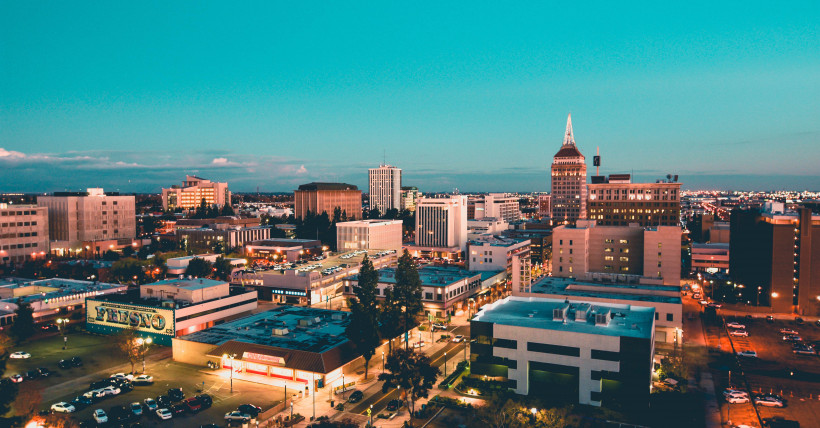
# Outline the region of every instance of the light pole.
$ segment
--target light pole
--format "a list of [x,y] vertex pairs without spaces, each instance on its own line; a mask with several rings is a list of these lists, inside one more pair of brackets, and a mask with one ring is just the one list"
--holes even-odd
[[138,337],[137,342],[142,348],[142,372],[144,375],[145,371],[146,361],[145,362],[146,354],[146,346],[150,345],[152,342],[152,337],[145,338],[147,339],[139,338]]
[[290,407],[290,418],[291,424],[293,421],[293,403],[291,400]]
[[67,325],[69,321],[69,319],[65,318],[67,319],[57,318],[56,322],[58,326],[58,330],[62,333],[63,337],[64,344],[62,349],[65,350],[67,349]]
[[444,373],[445,379],[447,376],[447,352],[444,352]]
[[233,378],[234,364],[235,354],[227,355],[229,354],[223,354],[223,359],[227,359],[229,358],[231,359],[230,370],[230,391],[232,394],[233,390],[233,384],[232,380]]
[[370,417],[370,427],[374,426],[373,425],[372,418],[373,420],[372,412],[373,406],[372,404],[369,406],[368,413]]
[[385,365],[384,355],[384,351],[381,352],[382,356],[382,374],[384,373]]
[[345,382],[345,378],[343,372],[342,375],[342,382],[343,380],[342,389],[342,398],[344,401],[346,389]]
[[313,412],[313,416],[311,420],[315,420],[316,416],[315,415],[316,411],[315,406],[316,405],[315,400],[315,396],[316,392],[315,387],[315,373],[316,372],[312,373],[312,387],[311,385],[312,391],[312,396]]

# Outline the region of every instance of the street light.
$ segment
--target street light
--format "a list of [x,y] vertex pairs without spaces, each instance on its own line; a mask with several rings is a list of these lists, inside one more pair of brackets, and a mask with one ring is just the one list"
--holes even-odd
[[370,417],[370,427],[374,426],[373,425],[373,419],[372,412],[373,406],[371,403],[368,410],[368,413]]
[[65,318],[67,319],[57,318],[56,322],[58,326],[58,330],[62,333],[64,342],[62,349],[66,351],[67,345],[67,325],[69,321],[69,319]]
[[230,370],[230,391],[232,394],[233,390],[233,383],[232,381],[233,377],[234,365],[234,361],[236,354],[230,354],[232,355],[224,354],[222,355],[223,359],[227,359],[229,358],[231,359]]
[[142,355],[143,359],[142,364],[142,372],[144,375],[145,371],[145,367],[146,363],[145,359],[146,357],[146,352],[145,347],[151,344],[152,343],[152,339],[153,338],[149,337],[145,339],[139,338],[137,340],[138,345],[142,346]]
[[447,376],[447,354],[448,353],[444,352],[444,373],[445,379]]
[[[381,352],[382,356],[382,373],[384,373],[385,366],[384,363],[385,365],[384,355],[384,351]],[[820,296],[819,297],[820,299]]]

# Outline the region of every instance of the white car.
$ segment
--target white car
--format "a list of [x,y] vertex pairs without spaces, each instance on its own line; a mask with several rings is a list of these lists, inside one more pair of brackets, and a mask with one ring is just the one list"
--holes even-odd
[[136,385],[141,385],[152,384],[154,381],[153,377],[149,375],[143,374],[134,378],[132,382]]
[[781,400],[774,397],[766,396],[759,396],[754,398],[754,403],[758,405],[769,407],[776,407],[780,408],[785,407],[785,403]]
[[10,376],[11,381],[15,383],[19,383],[23,382],[24,379],[22,375],[18,374],[13,374],[15,375]]
[[784,335],[797,335],[800,334],[796,331],[792,329],[788,328],[782,328],[781,330],[780,328],[780,333]]
[[709,302],[706,300],[701,300],[699,303],[702,305],[708,305]]
[[10,354],[9,358],[14,359],[26,359],[31,358],[31,354],[24,352],[18,352],[20,351]]
[[224,419],[228,421],[243,421],[250,420],[251,416],[248,414],[238,411],[231,411],[233,412],[226,413]]
[[737,355],[741,357],[757,358],[757,353],[753,350],[743,350],[745,351],[741,351],[737,352]]
[[134,375],[132,374],[118,373],[114,374],[113,374],[109,377],[114,378],[121,380],[127,380],[131,381],[134,379]]
[[158,418],[162,420],[167,420],[172,418],[173,414],[170,410],[166,408],[161,408],[163,409],[159,409],[155,412]]
[[150,411],[154,411],[158,409],[158,403],[152,398],[146,398],[143,402],[146,408]]
[[744,329],[747,327],[746,326],[737,322],[729,322],[725,324],[728,328],[737,329]]
[[451,342],[455,343],[459,343],[463,341],[464,340],[464,336],[462,335],[455,335],[451,341]]
[[74,406],[68,403],[64,402],[60,402],[53,404],[51,407],[51,411],[58,413],[71,413],[75,411],[76,410]]
[[726,397],[734,395],[743,395],[748,396],[748,392],[741,390],[729,388],[728,388],[723,391],[723,395]]
[[104,410],[100,409],[96,409],[93,414],[93,417],[95,421],[99,424],[107,423],[108,422],[108,418]]
[[87,392],[83,394],[83,397],[88,398],[92,398],[90,399],[104,397],[105,395],[103,389],[96,389]]
[[749,335],[749,333],[745,330],[733,330],[729,332],[729,335],[733,336],[748,337]]
[[413,348],[420,348],[425,346],[425,342],[424,341],[421,341],[413,343]]
[[117,387],[111,386],[109,386],[101,389],[102,392],[104,396],[113,396],[118,395],[121,393],[121,389]]
[[730,396],[726,398],[726,401],[731,404],[738,404],[749,403],[751,399],[747,396]]

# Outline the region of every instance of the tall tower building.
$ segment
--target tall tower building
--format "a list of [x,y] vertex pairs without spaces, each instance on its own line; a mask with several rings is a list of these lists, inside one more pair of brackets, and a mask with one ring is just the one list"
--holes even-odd
[[553,223],[557,224],[564,223],[573,223],[577,220],[586,218],[586,207],[587,195],[585,158],[576,147],[572,128],[571,115],[568,115],[565,137],[561,149],[555,154],[551,169],[551,215]]
[[375,208],[379,210],[382,214],[391,209],[402,210],[401,197],[401,169],[388,165],[382,165],[378,168],[373,168],[369,169],[369,200],[371,210]]

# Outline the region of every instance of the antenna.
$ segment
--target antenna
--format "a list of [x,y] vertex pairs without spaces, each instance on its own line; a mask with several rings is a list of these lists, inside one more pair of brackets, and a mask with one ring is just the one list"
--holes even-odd
[[383,149],[383,165],[387,165],[386,162],[386,149]]

